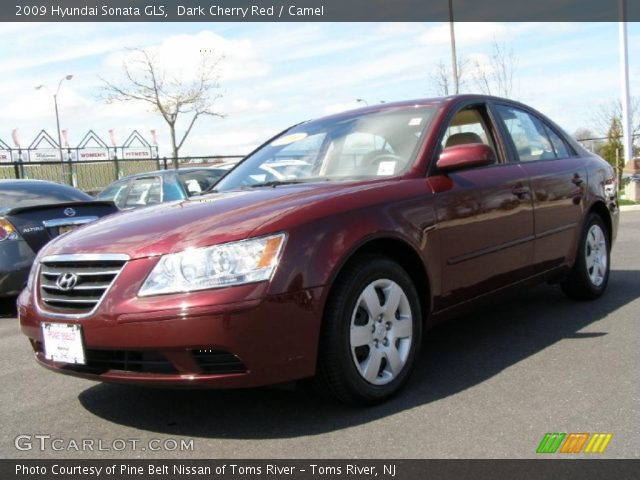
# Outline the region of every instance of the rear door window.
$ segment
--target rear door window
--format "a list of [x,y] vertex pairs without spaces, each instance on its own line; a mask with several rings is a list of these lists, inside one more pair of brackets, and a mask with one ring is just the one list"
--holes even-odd
[[523,162],[553,159],[558,158],[556,151],[549,138],[547,130],[541,122],[534,116],[522,110],[509,106],[501,105],[497,105],[497,110],[507,129],[517,153],[517,160]]

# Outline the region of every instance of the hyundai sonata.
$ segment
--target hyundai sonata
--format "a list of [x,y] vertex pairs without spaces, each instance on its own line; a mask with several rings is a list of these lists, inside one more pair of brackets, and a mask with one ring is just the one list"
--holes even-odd
[[[406,383],[415,361],[425,328],[482,300],[512,289],[544,281],[557,282],[571,299],[594,299],[604,292],[608,282],[610,250],[616,235],[618,216],[614,171],[608,163],[585,149],[542,114],[520,103],[486,96],[456,96],[373,106],[299,124],[269,140],[233,169],[208,194],[106,218],[52,242],[41,251],[19,302],[20,322],[40,364],[55,371],[97,380],[151,385],[229,388],[258,386],[312,377],[321,390],[349,403],[372,403],[391,397]],[[276,176],[268,165],[295,161],[297,168]]]

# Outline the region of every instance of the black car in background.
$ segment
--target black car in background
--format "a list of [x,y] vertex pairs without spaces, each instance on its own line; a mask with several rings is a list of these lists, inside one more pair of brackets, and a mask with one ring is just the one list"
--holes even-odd
[[215,167],[205,168],[186,168],[154,171],[137,174],[125,177],[110,184],[95,197],[99,200],[107,200],[112,201],[121,209],[129,209],[178,200],[184,200],[195,195],[199,195],[212,187],[230,170],[231,166],[222,166],[219,168]]
[[24,287],[29,271],[38,251],[51,239],[101,217],[119,211],[112,201],[97,201],[81,191],[69,186],[46,181],[34,180],[0,180],[0,297],[16,296]]

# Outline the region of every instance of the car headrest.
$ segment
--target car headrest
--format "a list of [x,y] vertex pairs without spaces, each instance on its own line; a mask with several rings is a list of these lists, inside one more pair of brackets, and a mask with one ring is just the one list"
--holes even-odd
[[462,133],[457,133],[450,135],[446,142],[445,148],[448,147],[466,144],[471,144],[478,143],[482,144],[483,142],[480,136],[475,133],[471,132],[466,132]]

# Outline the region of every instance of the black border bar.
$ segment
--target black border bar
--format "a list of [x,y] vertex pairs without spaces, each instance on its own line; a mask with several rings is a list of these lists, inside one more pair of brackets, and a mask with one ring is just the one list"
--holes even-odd
[[[347,22],[440,22],[449,20],[449,0],[17,0],[0,2],[0,22],[114,22]],[[493,21],[502,22],[586,22],[617,21],[621,19],[620,0],[453,0],[454,21],[461,22]],[[640,2],[636,0],[623,0],[621,4],[626,4],[625,21],[640,21]]]
[[[551,460],[272,460],[66,460],[0,460],[0,478],[7,480],[19,479],[26,480],[77,480],[98,479],[127,480],[131,479],[148,480],[180,479],[209,480],[372,480],[432,480],[469,479],[477,480],[516,479],[520,480],[541,479],[586,480],[595,479],[636,480],[640,471],[640,460],[558,459]],[[196,467],[207,467],[208,471],[199,473]],[[34,473],[24,473],[30,470]]]

